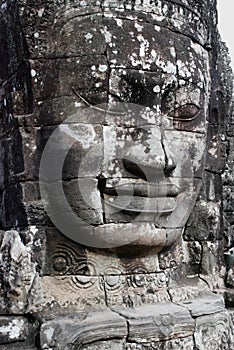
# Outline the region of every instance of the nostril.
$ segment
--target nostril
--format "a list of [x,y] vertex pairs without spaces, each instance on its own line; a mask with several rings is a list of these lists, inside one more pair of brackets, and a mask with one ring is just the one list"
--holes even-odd
[[139,165],[132,161],[123,158],[123,164],[126,170],[131,174],[137,177],[142,178],[142,179],[147,180],[143,169]]
[[173,158],[174,158],[171,152],[170,148],[169,148],[167,143],[166,140],[163,140],[162,143],[162,147],[164,152],[165,160],[164,173],[166,177],[169,177],[173,171],[176,167],[176,163],[175,163]]
[[166,157],[165,164],[165,171],[164,171],[166,176],[169,176],[176,167],[176,166],[172,158],[168,157],[170,158]]
[[163,167],[155,162],[155,164],[151,165],[144,164],[140,163],[136,163],[127,159],[123,159],[123,164],[126,170],[131,174],[138,178],[140,178],[148,182],[152,183],[159,182],[165,177]]

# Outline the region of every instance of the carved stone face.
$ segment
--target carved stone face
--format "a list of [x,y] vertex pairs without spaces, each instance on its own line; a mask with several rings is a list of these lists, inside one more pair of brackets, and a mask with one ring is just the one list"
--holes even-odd
[[[82,219],[95,227],[95,236],[100,238],[100,246],[117,246],[123,244],[140,244],[152,246],[164,247],[172,244],[181,232],[193,208],[201,185],[206,145],[206,123],[209,95],[209,61],[208,54],[204,48],[184,35],[173,33],[166,28],[143,22],[137,19],[125,19],[113,12],[105,15],[73,16],[59,27],[58,31],[51,36],[50,51],[57,57],[62,57],[57,67],[58,75],[54,83],[55,101],[59,101],[65,115],[74,114],[74,124],[63,124],[60,128],[66,136],[78,140],[73,146],[64,168],[64,175],[78,172],[79,191],[74,189],[74,184],[64,185],[64,191],[73,209]],[[96,106],[85,111],[83,107]]]

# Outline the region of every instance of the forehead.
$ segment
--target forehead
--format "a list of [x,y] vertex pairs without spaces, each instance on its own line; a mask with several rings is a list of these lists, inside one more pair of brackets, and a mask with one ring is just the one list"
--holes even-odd
[[[32,78],[34,89],[34,96],[39,99],[38,108],[43,111],[39,113],[44,119],[49,115],[53,114],[56,120],[60,121],[89,105],[105,104],[113,101],[128,102],[153,108],[160,115],[162,104],[173,107],[175,104],[194,103],[198,106],[206,106],[209,98],[210,81],[209,70],[209,59],[207,51],[200,45],[194,42],[187,36],[173,32],[167,28],[149,23],[138,18],[126,19],[111,12],[104,16],[98,13],[88,15],[64,16],[55,20],[55,24],[48,33],[47,53],[43,59],[34,60],[32,64],[33,72],[37,72]],[[79,120],[85,123],[96,122],[104,123],[104,115],[97,117],[79,116]],[[54,58],[48,60],[48,56]],[[79,92],[78,96],[74,91]]]
[[165,27],[153,24],[133,16],[126,18],[117,13],[110,12],[103,15],[98,13],[84,16],[77,15],[70,18],[64,18],[57,21],[55,29],[52,33],[51,48],[56,57],[65,54],[68,56],[82,56],[105,55],[107,58],[109,67],[118,68],[133,68],[137,70],[148,70],[152,72],[164,74],[164,79],[166,78],[165,74],[172,76],[176,76],[196,83],[205,81],[209,70],[208,63],[209,59],[207,51],[199,44],[195,43],[187,36],[173,32]]

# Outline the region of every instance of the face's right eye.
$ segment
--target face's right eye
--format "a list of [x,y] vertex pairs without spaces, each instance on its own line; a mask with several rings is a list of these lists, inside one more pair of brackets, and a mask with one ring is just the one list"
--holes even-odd
[[183,122],[188,122],[193,120],[198,116],[200,109],[198,106],[192,103],[188,103],[178,107],[173,111],[169,112],[168,117],[176,121]]

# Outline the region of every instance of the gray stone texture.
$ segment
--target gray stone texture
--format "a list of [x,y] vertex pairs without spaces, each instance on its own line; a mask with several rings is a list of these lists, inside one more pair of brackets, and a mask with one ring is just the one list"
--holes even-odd
[[[60,350],[149,350],[234,349],[233,315],[234,295],[234,175],[234,119],[232,97],[232,78],[227,49],[217,33],[216,0],[84,0],[5,0],[0,2],[0,271],[0,350]],[[92,227],[86,234],[101,245],[97,247],[83,245],[71,239],[53,223],[53,208],[66,221],[74,214]],[[51,156],[45,172],[39,170],[45,148]],[[42,199],[40,186],[43,182],[46,196]],[[64,159],[62,170],[57,168],[62,155]],[[54,143],[47,147],[52,135]],[[66,196],[61,198],[60,187]],[[64,207],[64,197],[69,205]]]

